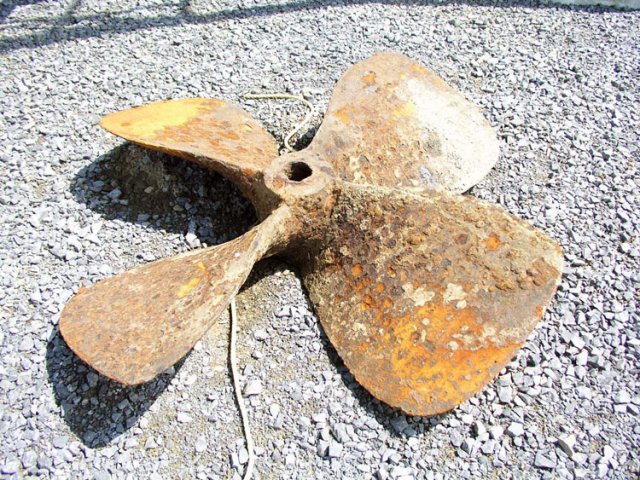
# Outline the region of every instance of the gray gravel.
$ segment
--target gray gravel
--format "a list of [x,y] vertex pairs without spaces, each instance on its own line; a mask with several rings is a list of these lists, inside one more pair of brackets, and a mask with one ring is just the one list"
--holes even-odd
[[[262,1],[112,2],[70,1],[3,2],[0,11],[0,155],[4,179],[0,186],[0,471],[3,479],[36,476],[63,478],[238,478],[248,461],[228,375],[227,352],[228,318],[222,318],[184,361],[145,386],[123,389],[94,372],[71,354],[56,330],[61,309],[77,288],[145,262],[207,244],[221,243],[245,231],[255,219],[251,208],[224,179],[191,165],[125,145],[96,126],[101,115],[134,105],[173,97],[208,96],[236,100],[246,91],[301,91],[323,111],[337,77],[351,64],[383,48],[402,51],[425,63],[480,106],[500,133],[501,162],[471,194],[500,204],[557,238],[566,253],[566,271],[554,303],[524,348],[494,383],[449,414],[429,419],[404,416],[370,397],[347,372],[318,325],[296,273],[276,259],[259,263],[238,300],[240,323],[239,354],[249,411],[258,447],[257,478],[594,478],[637,478],[640,473],[639,323],[638,319],[639,259],[640,21],[637,13],[526,2],[381,2],[299,1],[276,6]],[[302,105],[248,100],[242,103],[280,140],[304,112]],[[321,120],[318,115],[298,143],[307,143]]]

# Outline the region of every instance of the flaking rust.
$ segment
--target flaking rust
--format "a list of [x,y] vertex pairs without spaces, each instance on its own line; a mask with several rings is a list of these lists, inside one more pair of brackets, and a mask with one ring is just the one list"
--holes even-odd
[[432,416],[452,409],[491,381],[524,343],[553,296],[562,272],[562,254],[557,244],[540,231],[495,206],[460,193],[479,181],[498,159],[496,136],[478,109],[428,69],[402,55],[385,51],[351,67],[338,83],[324,121],[310,147],[278,158],[275,141],[249,114],[229,102],[207,99],[172,100],[111,114],[100,125],[133,143],[177,155],[222,173],[239,186],[255,206],[261,222],[246,234],[228,243],[154,262],[83,289],[66,306],[60,321],[61,334],[79,357],[108,377],[127,385],[148,381],[183,357],[219,317],[259,259],[277,254],[298,266],[318,316],[331,342],[357,380],[377,398],[408,413]]
[[301,265],[305,285],[328,337],[356,379],[375,396],[413,415],[433,415],[449,410],[471,396],[493,379],[525,341],[555,290],[563,258],[556,244],[540,233],[496,207],[472,198],[431,192],[428,197],[377,187],[345,184],[333,212],[326,242]]

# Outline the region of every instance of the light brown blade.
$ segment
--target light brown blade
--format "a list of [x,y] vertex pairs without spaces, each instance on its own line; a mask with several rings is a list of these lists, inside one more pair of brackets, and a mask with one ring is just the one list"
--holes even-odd
[[305,285],[328,337],[356,379],[377,398],[410,414],[431,415],[446,412],[473,395],[494,378],[523,344],[553,296],[561,275],[563,260],[559,246],[543,233],[497,207],[471,197],[437,193],[419,195],[368,186],[346,185],[333,210],[328,247],[313,256],[303,269]]
[[104,375],[121,383],[131,385],[148,381],[183,357],[212,325],[244,282],[253,266],[282,235],[289,210],[285,207],[277,210],[265,221],[242,236],[224,244],[157,261],[107,279],[80,291],[67,305],[61,315],[60,331],[70,348],[83,360]]
[[190,98],[164,101],[113,113],[106,116],[101,120],[100,125],[111,133],[143,146],[181,157],[217,171],[230,179],[253,201],[252,183],[278,154],[277,144],[271,135],[247,112],[235,104],[223,100],[200,98]]
[[453,193],[464,192],[481,180],[498,160],[499,148],[495,133],[479,109],[430,70],[402,54],[391,52],[381,52],[349,68],[339,81],[333,93],[328,110],[310,148],[331,163],[337,174],[345,181],[386,186],[431,187],[438,185]]

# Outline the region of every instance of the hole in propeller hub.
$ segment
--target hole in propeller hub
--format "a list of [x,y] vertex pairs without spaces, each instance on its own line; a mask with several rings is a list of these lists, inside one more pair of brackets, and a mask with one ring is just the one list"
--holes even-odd
[[284,171],[285,175],[290,181],[295,182],[300,182],[305,179],[312,175],[313,171],[309,165],[305,162],[295,161],[296,162],[291,162],[286,166]]
[[286,198],[288,202],[314,195],[320,192],[334,180],[335,176],[330,165],[316,154],[305,151],[303,152],[296,152],[277,159],[265,170],[264,179],[266,187],[282,199]]

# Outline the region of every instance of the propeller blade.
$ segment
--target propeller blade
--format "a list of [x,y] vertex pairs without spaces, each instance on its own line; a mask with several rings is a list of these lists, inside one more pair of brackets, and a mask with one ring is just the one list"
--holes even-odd
[[190,98],[165,101],[112,113],[102,118],[100,125],[106,130],[131,142],[173,155],[181,157],[217,171],[231,180],[253,201],[255,197],[253,184],[260,179],[261,173],[278,154],[277,144],[272,136],[247,112],[235,104],[223,100],[200,98]]
[[437,185],[452,193],[464,192],[481,180],[498,160],[499,148],[495,133],[479,109],[430,70],[400,53],[381,52],[349,68],[335,87],[326,115],[310,147],[329,162],[342,180],[362,184],[366,183],[394,187],[433,187]]
[[262,223],[240,237],[221,245],[189,252],[142,266],[102,281],[79,292],[65,307],[60,320],[60,331],[67,344],[81,359],[106,376],[123,384],[132,385],[148,381],[180,360],[206,332],[223,311],[244,282],[254,264],[283,236],[288,224],[289,207],[281,207]]
[[413,194],[394,189],[344,184],[332,214],[326,245],[302,264],[304,283],[327,335],[346,365],[360,383],[379,399],[412,415],[434,415],[448,411],[473,395],[494,378],[523,344],[552,298],[561,277],[563,258],[559,246],[543,233],[497,207],[471,197],[432,191],[428,194]]

